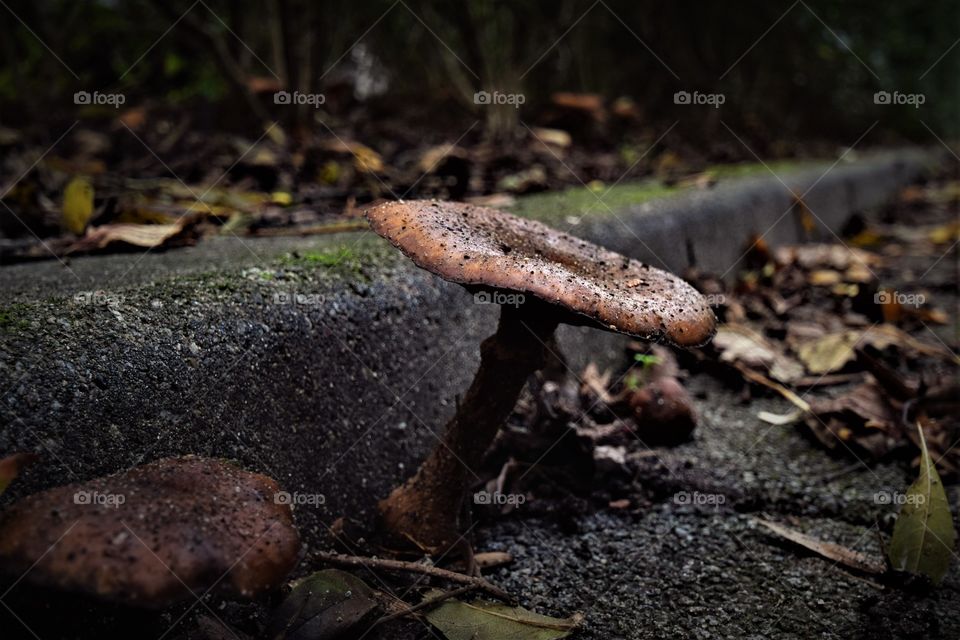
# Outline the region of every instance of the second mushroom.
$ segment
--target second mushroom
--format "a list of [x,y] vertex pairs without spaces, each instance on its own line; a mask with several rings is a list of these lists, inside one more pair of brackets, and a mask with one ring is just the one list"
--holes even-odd
[[423,269],[463,286],[490,302],[502,302],[498,330],[481,344],[480,366],[439,443],[413,476],[380,502],[381,521],[392,534],[434,554],[449,548],[459,540],[459,519],[470,473],[482,463],[483,456],[514,407],[528,377],[542,367],[558,324],[586,325],[680,346],[697,346],[709,340],[715,329],[715,317],[704,298],[681,278],[532,221],[497,210],[458,203],[413,201],[382,204],[366,212],[372,227]]

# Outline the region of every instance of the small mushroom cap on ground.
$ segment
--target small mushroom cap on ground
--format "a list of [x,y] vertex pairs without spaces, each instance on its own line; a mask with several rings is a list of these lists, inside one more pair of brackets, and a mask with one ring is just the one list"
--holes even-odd
[[366,212],[373,229],[401,250],[419,266],[447,280],[466,285],[510,290],[529,294],[592,319],[601,327],[651,340],[665,340],[680,346],[697,346],[709,340],[715,329],[715,316],[704,298],[683,279],[536,222],[493,209],[460,203],[424,201],[384,203]]
[[247,472],[225,461],[190,456],[161,460],[111,476],[47,490],[24,498],[0,514],[0,571],[39,586],[85,594],[110,601],[147,607],[162,607],[191,596],[191,591],[198,597],[214,586],[222,593],[250,597],[279,585],[298,560],[300,544],[289,506],[276,503],[277,482],[263,475]]

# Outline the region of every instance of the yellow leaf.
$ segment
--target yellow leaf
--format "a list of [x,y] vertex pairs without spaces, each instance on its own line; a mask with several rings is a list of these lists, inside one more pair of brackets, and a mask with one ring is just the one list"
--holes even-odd
[[860,263],[854,263],[845,271],[843,277],[847,282],[858,283],[870,283],[875,277],[871,270],[866,266]]
[[821,269],[811,272],[808,278],[809,283],[814,286],[830,286],[835,285],[841,282],[841,274],[835,270],[827,269]]
[[859,293],[860,289],[858,284],[838,283],[831,288],[831,294],[841,297],[856,297]]
[[846,331],[828,334],[804,343],[798,348],[797,355],[811,374],[817,375],[831,373],[839,370],[856,357],[855,347],[861,338],[861,334],[853,331]]
[[318,176],[319,181],[328,185],[333,185],[337,183],[341,174],[341,170],[339,164],[335,161],[331,160],[327,162],[320,168]]
[[377,173],[382,172],[384,168],[382,160],[379,154],[365,145],[359,144],[354,144],[351,150],[354,156],[354,166],[357,171],[368,173]]
[[83,233],[93,213],[94,203],[94,189],[91,183],[85,178],[79,176],[73,178],[67,185],[64,191],[62,214],[63,225],[69,232],[79,235]]
[[929,232],[929,239],[936,244],[945,244],[960,240],[960,223],[954,222],[949,224],[938,227]]
[[858,247],[873,246],[881,243],[884,238],[877,230],[868,227],[856,235],[850,240],[850,244]]
[[285,206],[289,206],[292,202],[292,196],[290,193],[277,191],[271,194],[271,203]]

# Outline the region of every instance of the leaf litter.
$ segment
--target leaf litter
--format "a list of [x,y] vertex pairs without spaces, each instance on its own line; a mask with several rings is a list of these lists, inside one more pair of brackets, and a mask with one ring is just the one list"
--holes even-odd
[[[698,417],[684,383],[691,369],[741,379],[751,394],[765,389],[786,397],[797,409],[791,413],[759,416],[772,424],[796,425],[828,450],[872,460],[920,457],[920,478],[906,493],[916,505],[905,504],[894,530],[888,565],[873,557],[769,521],[761,523],[773,533],[857,572],[888,576],[893,569],[941,579],[951,556],[955,535],[937,467],[953,478],[957,472],[957,358],[945,340],[929,331],[927,324],[952,320],[944,310],[925,303],[936,298],[917,291],[898,289],[899,244],[933,262],[957,235],[955,227],[935,219],[922,228],[864,227],[851,239],[852,249],[836,244],[799,245],[771,250],[755,237],[736,281],[730,286],[712,275],[692,271],[688,277],[717,301],[716,313],[725,321],[714,343],[691,355],[654,345],[631,343],[625,368],[603,371],[593,363],[573,376],[558,362],[538,373],[486,460],[480,488],[495,496],[514,496],[514,501],[473,505],[479,519],[511,515],[519,497],[532,503],[529,513],[555,513],[567,519],[571,510],[591,508],[634,509],[643,500],[633,483],[639,463],[657,455],[656,447],[675,446],[695,437]],[[583,617],[550,618],[513,605],[465,599],[469,591],[483,588],[471,580],[477,567],[501,566],[511,559],[495,553],[486,563],[478,553],[472,567],[461,563],[462,577],[432,571],[428,581],[400,580],[382,564],[352,573],[328,568],[297,583],[284,603],[275,612],[271,638],[337,638],[398,618],[425,618],[448,638],[563,638],[578,629]],[[187,188],[169,182],[136,186],[153,194],[127,210],[122,222],[87,227],[83,236],[65,239],[64,250],[100,250],[114,242],[150,246],[123,232],[123,225],[156,229],[156,246],[167,246],[164,226],[173,226],[188,243],[191,233],[236,217],[235,210],[296,206],[296,198],[283,192],[253,196],[216,190],[200,204],[188,202]],[[371,174],[388,170],[382,158],[354,147],[353,171]],[[933,184],[904,196],[910,206],[938,200],[938,186]],[[401,602],[385,586],[406,586],[415,602]],[[367,544],[360,549],[373,557],[390,551]],[[949,282],[931,283],[929,289],[951,291]],[[437,581],[459,585],[448,591],[436,591]],[[83,201],[74,207],[81,218],[87,205]],[[448,157],[436,151],[433,163]]]
[[[928,435],[928,442],[939,469],[954,478],[960,469],[960,449],[952,447],[960,438],[960,399],[956,337],[934,331],[936,324],[960,322],[948,313],[950,303],[956,308],[956,284],[949,269],[933,270],[957,249],[942,246],[954,236],[955,222],[945,224],[942,219],[957,215],[957,200],[940,194],[956,192],[955,181],[934,180],[921,187],[908,187],[893,208],[900,208],[900,219],[911,219],[922,209],[927,217],[918,225],[855,222],[859,230],[845,243],[817,243],[769,248],[761,238],[750,238],[736,282],[729,284],[693,269],[687,277],[720,303],[715,308],[723,323],[714,342],[702,349],[701,362],[719,364],[718,374],[740,376],[748,385],[768,388],[790,401],[797,410],[784,414],[763,413],[759,417],[770,424],[796,424],[828,450],[868,460],[883,460],[898,456],[910,460],[920,449],[911,425],[919,421]],[[904,273],[904,257],[906,252],[915,260]]]

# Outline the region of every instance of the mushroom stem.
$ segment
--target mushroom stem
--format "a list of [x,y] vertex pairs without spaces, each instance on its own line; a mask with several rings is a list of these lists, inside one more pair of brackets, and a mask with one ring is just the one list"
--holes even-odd
[[415,475],[379,503],[382,521],[388,531],[415,544],[423,550],[434,552],[445,550],[457,543],[460,537],[458,519],[467,485],[477,477],[476,472],[499,429],[509,416],[529,376],[541,368],[545,361],[545,344],[550,342],[559,320],[558,314],[545,303],[534,300],[518,306],[502,305],[497,332],[481,343],[481,361],[478,371],[447,427],[441,443],[437,445]]

